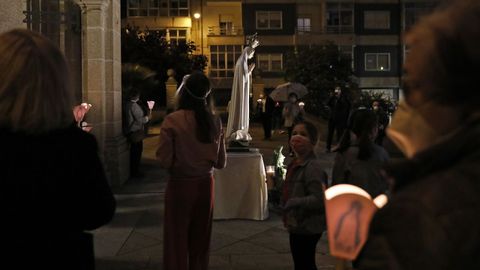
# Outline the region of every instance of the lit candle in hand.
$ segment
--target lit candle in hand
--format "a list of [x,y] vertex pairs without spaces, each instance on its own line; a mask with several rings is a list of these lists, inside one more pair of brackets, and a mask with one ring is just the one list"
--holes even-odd
[[266,166],[266,174],[269,176],[274,176],[275,172],[275,166],[271,165],[267,165],[269,166]]

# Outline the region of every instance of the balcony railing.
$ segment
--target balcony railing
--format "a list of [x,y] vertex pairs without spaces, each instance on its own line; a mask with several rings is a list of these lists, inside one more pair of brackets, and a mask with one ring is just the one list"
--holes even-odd
[[243,34],[243,30],[244,29],[231,26],[233,27],[226,27],[212,26],[208,26],[208,31],[207,35],[210,36],[242,36]]
[[306,35],[304,36],[313,35],[329,35],[334,34],[338,35],[347,34],[354,34],[354,27],[352,26],[326,26],[328,27],[319,30],[317,29],[313,32],[311,28],[299,27],[298,26],[295,30],[296,35]]
[[354,27],[352,26],[344,26],[336,25],[334,26],[327,26],[326,31],[327,34],[350,34],[354,33]]

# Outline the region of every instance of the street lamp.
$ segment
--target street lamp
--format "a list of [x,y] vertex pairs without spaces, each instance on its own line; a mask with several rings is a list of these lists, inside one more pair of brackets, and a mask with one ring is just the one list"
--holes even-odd
[[[193,16],[197,23],[197,37],[201,38],[200,39],[201,53],[203,56],[203,27],[201,30],[200,26],[200,22],[201,14],[198,12],[197,12],[193,14]],[[197,40],[198,42],[198,39]]]

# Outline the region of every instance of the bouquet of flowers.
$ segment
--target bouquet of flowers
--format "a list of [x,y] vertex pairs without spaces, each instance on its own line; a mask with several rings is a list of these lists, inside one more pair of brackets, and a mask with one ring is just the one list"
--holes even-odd
[[283,146],[281,146],[276,150],[274,150],[273,158],[274,162],[275,170],[275,176],[283,181],[284,179],[285,181],[286,173],[286,167],[284,164],[285,157],[282,152],[283,148]]
[[273,188],[269,192],[269,200],[272,204],[272,210],[277,210],[281,212],[280,203],[281,196],[286,175],[286,166],[284,165],[284,161],[285,157],[282,152],[284,146],[281,146],[275,150],[274,149],[273,156],[274,175],[273,180]]

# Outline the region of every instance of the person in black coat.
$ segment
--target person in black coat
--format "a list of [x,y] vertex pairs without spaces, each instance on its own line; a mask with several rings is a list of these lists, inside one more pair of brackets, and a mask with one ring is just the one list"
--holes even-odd
[[411,49],[404,65],[406,73],[404,84],[405,100],[400,103],[386,133],[405,155],[405,159],[387,167],[385,172],[393,186],[389,202],[375,214],[371,222],[368,239],[358,259],[357,269],[379,270],[398,269],[421,270],[480,269],[480,139],[480,90],[477,73],[480,69],[480,28],[480,2],[476,0],[458,0],[422,19],[406,36],[406,43]]
[[275,107],[275,102],[269,95],[268,91],[265,88],[264,93],[264,97],[262,100],[261,116],[263,128],[264,130],[264,139],[267,140],[271,139],[272,127],[273,114]]
[[376,115],[377,115],[378,121],[378,134],[375,140],[375,143],[381,146],[383,145],[383,141],[386,135],[386,129],[389,123],[389,117],[386,111],[381,106],[379,101],[375,100],[372,104],[372,108]]
[[4,248],[0,256],[1,263],[17,269],[94,269],[93,235],[88,232],[108,223],[114,215],[116,202],[108,183],[98,152],[97,142],[94,136],[84,131],[74,123],[72,91],[69,87],[67,67],[65,60],[58,48],[45,37],[28,30],[13,30],[0,35],[0,176],[2,187],[0,192],[2,220],[0,227]]
[[351,106],[350,102],[346,96],[342,92],[341,87],[336,87],[333,96],[328,100],[327,104],[330,109],[330,116],[328,124],[328,132],[326,144],[326,151],[330,153],[334,134],[336,135],[336,142],[339,143],[342,136],[346,128],[350,112]]

